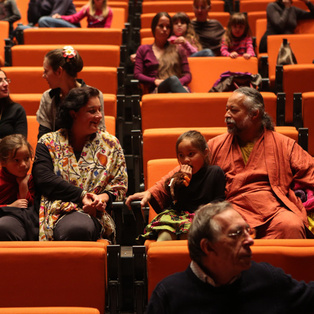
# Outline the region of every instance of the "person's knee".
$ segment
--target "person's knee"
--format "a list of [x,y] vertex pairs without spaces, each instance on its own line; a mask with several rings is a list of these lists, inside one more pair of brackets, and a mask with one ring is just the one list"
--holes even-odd
[[83,215],[78,219],[70,219],[75,217],[72,217],[69,216],[62,219],[57,223],[54,229],[54,241],[93,241],[97,240],[95,222],[87,215],[77,213],[75,218],[79,217],[78,215]]
[[10,219],[5,219],[8,217],[4,217],[0,219],[0,241],[24,241],[27,239],[26,232],[22,224],[14,218]]
[[45,16],[41,17],[38,21],[38,26],[41,27],[48,27],[52,26],[50,24],[51,17]]
[[158,242],[163,241],[167,241],[176,240],[176,235],[168,231],[162,231],[158,233],[157,243]]

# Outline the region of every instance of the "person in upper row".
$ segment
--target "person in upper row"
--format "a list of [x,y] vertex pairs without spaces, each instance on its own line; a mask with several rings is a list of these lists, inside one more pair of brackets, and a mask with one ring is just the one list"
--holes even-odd
[[[242,215],[251,227],[256,229],[257,238],[314,238],[308,227],[307,213],[300,199],[296,195],[293,189],[294,184],[298,183],[301,188],[309,188],[314,190],[314,159],[292,139],[274,131],[274,127],[270,117],[265,111],[265,107],[263,97],[255,88],[241,87],[233,92],[227,101],[225,117],[228,133],[217,136],[208,141],[208,146],[212,155],[211,163],[220,167],[225,172],[226,184],[225,195],[227,200],[233,204],[234,209]],[[128,196],[130,201],[141,200],[142,206],[151,201],[151,198],[163,200],[166,194],[163,183],[179,169],[174,169],[147,191]]]
[[[194,12],[196,20],[192,20],[191,23],[194,28],[195,32],[198,36],[203,49],[210,49],[214,55],[219,56],[220,54],[220,49],[221,41],[222,37],[225,32],[224,28],[219,21],[213,19],[209,19],[208,13],[209,13],[211,5],[211,0],[194,0],[193,5]],[[208,50],[202,50],[198,52],[193,56],[208,56]]]
[[21,15],[19,10],[16,4],[15,0],[0,0],[0,21],[8,21],[9,23],[9,34],[11,35],[13,31],[13,23],[21,19]]
[[267,29],[260,41],[259,50],[260,53],[264,53],[267,52],[267,35],[286,34],[293,34],[299,20],[310,19],[314,19],[314,5],[308,0],[300,0],[305,2],[306,6],[309,8],[310,12],[306,11],[294,6],[292,0],[278,0],[268,4],[266,11],[267,13]]
[[[48,52],[44,59],[43,67],[44,69],[43,78],[46,79],[51,89],[44,92],[41,99],[39,108],[36,114],[37,120],[39,124],[39,130],[38,139],[45,133],[58,130],[60,121],[58,121],[56,117],[61,102],[66,97],[70,90],[76,87],[85,86],[85,82],[81,79],[77,79],[77,75],[83,68],[83,61],[78,52],[70,46],[66,46],[62,49],[55,49]],[[100,91],[99,96],[101,105],[102,119],[99,126],[103,129],[105,125],[104,118],[104,105],[102,93]]]
[[[173,28],[173,32],[172,36],[168,39],[171,43],[177,45],[185,50],[187,57],[192,57],[197,55],[199,51],[203,50],[202,56],[206,56],[206,54],[202,47],[191,23],[190,19],[186,13],[182,12],[177,12],[172,18]],[[206,49],[208,56],[213,56],[211,49]]]
[[238,56],[242,56],[246,59],[250,59],[250,58],[255,56],[255,54],[252,41],[251,32],[248,22],[247,17],[244,13],[234,13],[230,18],[228,24],[227,29],[222,39],[221,48],[221,55],[233,58],[237,58]]
[[8,135],[15,134],[21,134],[25,137],[27,137],[27,121],[25,109],[19,104],[12,101],[9,95],[9,85],[11,81],[6,75],[6,73],[0,68],[0,139]]
[[[38,23],[38,27],[80,27],[80,24],[72,24],[68,22],[61,19],[53,19],[52,16],[57,13],[64,15],[71,15],[76,13],[76,9],[72,1],[73,0],[30,0],[28,10],[28,22],[33,26]],[[26,28],[29,26],[22,26],[22,28]]]
[[138,49],[136,53],[134,72],[134,78],[139,80],[139,82],[143,85],[145,90],[144,93],[166,93],[170,92],[175,93],[186,93],[190,91],[187,86],[191,80],[190,70],[185,52],[181,48],[177,49],[176,45],[172,45],[168,41],[173,29],[171,18],[167,12],[159,12],[154,17],[152,21],[151,27],[154,38],[154,43],[151,45],[141,45]]
[[113,16],[111,8],[107,4],[107,0],[89,0],[90,2],[83,6],[80,11],[72,15],[62,15],[57,13],[52,16],[54,18],[61,19],[69,22],[73,24],[77,24],[85,17],[87,17],[87,23],[88,21],[87,28],[110,28]]

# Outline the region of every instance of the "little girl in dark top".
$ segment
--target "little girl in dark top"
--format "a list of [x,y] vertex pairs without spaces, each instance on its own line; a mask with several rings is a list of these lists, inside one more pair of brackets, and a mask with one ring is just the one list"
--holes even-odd
[[180,239],[186,239],[188,231],[196,210],[199,206],[215,201],[220,201],[224,199],[225,182],[224,173],[220,167],[210,164],[209,159],[210,153],[205,139],[201,133],[197,131],[192,130],[182,134],[178,139],[176,145],[177,159],[182,168],[174,174],[170,180],[166,181],[166,191],[172,202],[171,206],[156,216],[144,230],[144,238],[156,239],[160,241]]

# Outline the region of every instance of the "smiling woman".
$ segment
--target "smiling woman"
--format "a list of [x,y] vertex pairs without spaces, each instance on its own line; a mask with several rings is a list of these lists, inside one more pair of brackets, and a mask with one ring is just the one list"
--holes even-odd
[[[72,46],[66,46],[61,49],[55,49],[47,53],[44,59],[43,66],[44,70],[43,75],[51,89],[45,91],[42,96],[39,108],[36,114],[38,123],[40,124],[38,138],[40,138],[45,133],[58,130],[60,127],[58,119],[56,118],[60,104],[68,94],[70,90],[76,87],[87,86],[83,80],[77,78],[78,73],[83,69],[83,61],[79,53]],[[104,111],[103,96],[101,92],[99,92],[99,98],[101,106],[102,117],[100,127],[104,128],[105,123],[104,120]]]
[[125,158],[118,140],[107,132],[100,131],[98,127],[102,118],[98,90],[91,87],[80,87],[71,90],[60,107],[58,115],[61,129],[55,132],[45,134],[40,138],[36,151],[36,156],[33,168],[34,183],[41,195],[36,205],[39,211],[39,240],[49,240],[68,241],[72,240],[85,241],[94,241],[102,237],[108,238],[114,236],[115,229],[110,213],[112,201],[119,201],[124,198],[127,188],[127,176]]
[[27,137],[27,125],[26,114],[24,108],[19,104],[12,101],[9,95],[9,85],[11,81],[6,75],[4,71],[0,69],[0,139],[8,135],[13,134],[21,134]]

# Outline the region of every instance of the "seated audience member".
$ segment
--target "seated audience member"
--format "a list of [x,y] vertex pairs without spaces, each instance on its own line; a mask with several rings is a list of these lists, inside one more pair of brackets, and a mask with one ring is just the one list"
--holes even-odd
[[[58,130],[60,128],[59,123],[56,117],[60,104],[68,94],[70,90],[76,87],[86,86],[85,82],[81,79],[77,79],[77,75],[83,68],[83,61],[79,53],[70,46],[66,46],[61,49],[55,49],[48,52],[44,58],[43,67],[44,68],[43,77],[47,82],[51,88],[43,93],[39,108],[36,114],[38,123],[40,124],[38,138],[40,138],[45,133]],[[101,92],[99,92],[99,97],[101,105],[102,118],[100,125],[103,129],[105,124],[104,119],[104,113],[103,96]]]
[[188,245],[190,256],[192,261],[185,271],[171,275],[164,279],[158,284],[153,292],[148,305],[147,313],[231,313],[244,314],[259,313],[276,314],[313,313],[314,287],[314,281],[307,283],[293,279],[290,275],[285,274],[283,270],[265,262],[259,263],[252,261],[252,252],[250,247],[253,245],[254,231],[237,211],[227,202],[203,205],[195,214],[188,236]]
[[58,12],[51,17],[64,20],[69,22],[72,24],[76,24],[80,22],[85,16],[88,22],[87,27],[90,28],[110,28],[112,20],[113,14],[111,8],[107,4],[107,0],[89,0],[88,4],[84,5],[80,11],[74,14],[70,15],[60,15]]
[[0,0],[0,21],[8,21],[9,23],[9,34],[11,35],[13,31],[13,23],[21,19],[21,15],[19,10],[16,4],[15,0]]
[[31,160],[33,156],[33,151],[31,146],[26,140],[24,136],[20,134],[12,134],[3,138],[0,143],[0,161],[1,165],[0,172],[0,241],[15,241],[38,240],[38,212],[35,212],[33,204],[35,194],[33,181],[31,175],[28,174],[31,164]]
[[6,75],[6,73],[0,68],[0,139],[8,135],[13,134],[21,134],[27,138],[27,122],[26,113],[23,107],[19,104],[12,101],[9,95],[9,85],[11,81]]
[[310,19],[314,19],[314,5],[308,0],[300,0],[305,2],[306,6],[309,8],[310,12],[306,11],[294,6],[292,0],[278,0],[268,4],[266,11],[267,13],[267,29],[260,41],[259,50],[260,53],[267,53],[267,35],[289,34],[293,34],[299,20]]
[[237,58],[238,56],[242,56],[246,59],[250,59],[250,58],[255,56],[252,40],[250,27],[248,23],[247,16],[243,13],[234,13],[230,18],[228,24],[227,29],[223,37],[221,45],[221,55],[233,58]]
[[[172,36],[167,40],[174,44],[175,44],[184,49],[187,57],[193,57],[197,52],[202,50],[202,47],[200,43],[192,25],[191,24],[190,19],[186,13],[182,12],[177,12],[172,18],[173,28],[173,32]],[[202,52],[202,56],[206,56],[205,50],[208,52],[208,56],[213,56],[211,49],[206,49]]]
[[[233,92],[227,102],[225,118],[228,129],[228,133],[213,138],[208,141],[208,146],[212,155],[211,164],[217,165],[224,171],[226,180],[225,198],[232,203],[234,208],[245,218],[251,227],[256,229],[258,238],[299,238],[314,237],[308,229],[307,213],[301,201],[295,194],[293,190],[294,183],[298,182],[303,187],[314,187],[314,159],[292,139],[274,131],[274,127],[270,117],[266,112],[262,95],[255,88],[241,87]],[[140,199],[142,207],[153,199],[163,200],[165,194],[164,183],[173,173],[175,169],[147,191],[134,194],[130,200]]]
[[60,19],[55,19],[51,17],[57,13],[61,15],[71,15],[76,13],[76,9],[72,1],[73,0],[30,0],[29,4],[28,13],[28,20],[31,25],[34,25],[38,23],[38,27],[70,27],[74,28],[76,27],[80,27],[80,23],[73,24],[64,20]]
[[[195,31],[198,36],[203,49],[210,49],[214,55],[219,56],[220,54],[220,49],[221,41],[222,37],[225,32],[224,28],[219,21],[213,19],[209,19],[208,13],[209,13],[211,5],[211,0],[194,0],[193,5],[194,12],[196,20],[192,20],[191,23]],[[195,56],[208,56],[208,50],[202,50],[193,55]]]
[[176,45],[169,44],[168,39],[172,32],[172,23],[169,14],[165,12],[159,12],[154,17],[152,21],[151,27],[154,38],[154,43],[151,45],[142,45],[137,49],[134,71],[134,78],[139,80],[140,83],[144,86],[145,92],[154,93],[166,93],[170,92],[175,93],[186,93],[190,91],[187,86],[191,80],[191,75],[186,55],[182,49],[177,50]]
[[36,188],[41,195],[40,204],[35,204],[39,209],[39,240],[78,241],[94,241],[102,237],[110,237],[116,230],[110,214],[112,201],[121,201],[125,196],[127,189],[127,178],[126,165],[123,151],[117,139],[108,133],[99,130],[98,126],[102,118],[99,96],[99,91],[94,88],[85,86],[71,90],[60,107],[59,113],[61,124],[61,129],[55,132],[48,133],[42,136],[37,144],[35,160],[33,166],[33,175]]
[[[210,153],[205,139],[201,133],[197,131],[191,130],[180,135],[177,141],[176,146],[177,158],[180,165],[180,171],[176,172],[165,184],[167,196],[161,203],[158,199],[151,201],[154,209],[158,214],[145,229],[144,238],[157,239],[157,241],[186,239],[188,231],[196,209],[201,205],[214,201],[224,200],[225,179],[223,171],[217,166],[211,165],[209,161],[209,157]],[[129,206],[132,198],[125,203]]]

